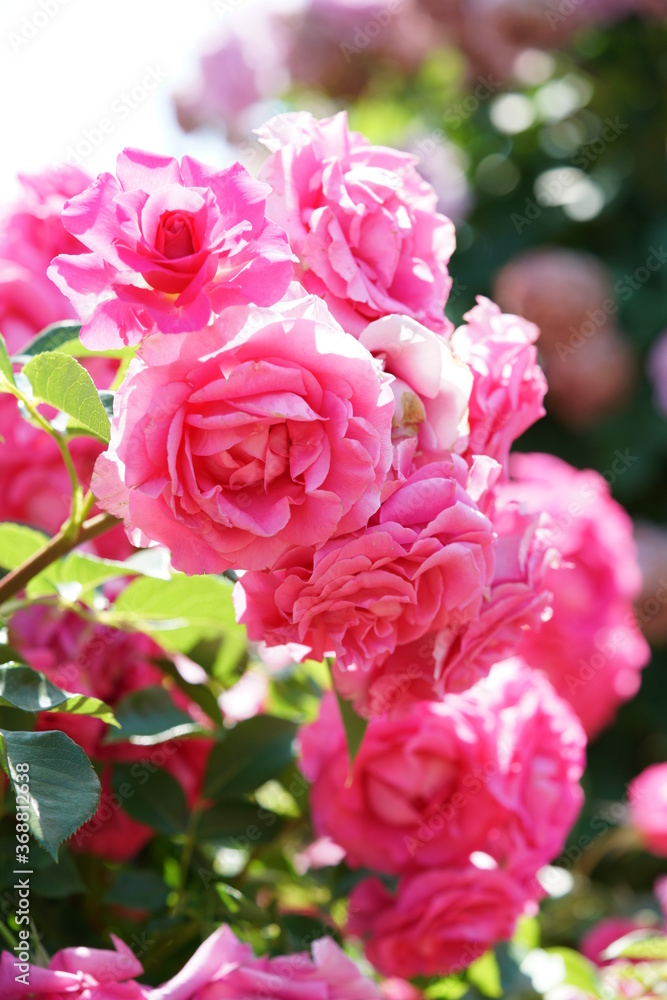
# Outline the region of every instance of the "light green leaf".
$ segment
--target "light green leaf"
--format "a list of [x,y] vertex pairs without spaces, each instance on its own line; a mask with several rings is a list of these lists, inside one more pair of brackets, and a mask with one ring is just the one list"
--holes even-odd
[[0,524],[0,567],[10,571],[16,568],[33,555],[48,541],[48,537],[41,532],[25,526],[9,522]]
[[11,361],[7,349],[6,342],[0,333],[0,391],[2,391],[2,385],[3,381],[11,385],[15,385]]
[[485,997],[498,998],[503,996],[503,990],[500,971],[496,957],[493,950],[489,950],[478,959],[471,964],[467,970],[467,977],[470,983],[476,987]]
[[580,988],[597,995],[600,987],[596,966],[577,951],[564,947],[551,947],[543,950],[547,955],[560,957],[564,963],[565,975],[562,981],[564,984]]
[[64,320],[48,326],[42,331],[17,354],[17,358],[30,358],[45,353],[57,351],[66,344],[79,341],[79,335],[81,328],[81,324],[73,320]]
[[119,701],[115,708],[115,714],[121,730],[116,733],[110,732],[104,742],[109,743],[129,740],[140,745],[152,745],[181,736],[203,732],[202,728],[185,712],[177,708],[169,694],[164,688],[154,686],[132,692]]
[[32,598],[52,593],[60,593],[66,588],[77,585],[79,591],[75,594],[67,593],[68,599],[73,599],[98,587],[106,581],[124,576],[135,576],[138,572],[122,562],[118,562],[76,552],[74,552],[50,565],[30,581],[27,588],[27,595]]
[[[27,784],[29,790],[27,811],[30,831],[56,861],[59,845],[78,830],[80,826],[93,816],[99,805],[101,790],[98,778],[83,750],[61,731],[35,732],[16,732],[0,730],[0,755],[19,805],[26,805],[21,793]],[[30,781],[24,780],[27,772]],[[29,770],[23,770],[27,763]]]
[[72,418],[75,428],[85,428],[88,433],[105,443],[109,443],[110,435],[109,419],[101,402],[93,380],[86,370],[73,358],[60,352],[55,351],[51,353],[40,354],[31,359],[24,367],[23,373],[29,380],[36,398],[55,407]]
[[65,691],[56,686],[43,674],[24,664],[11,661],[0,665],[0,705],[16,708],[26,712],[56,711],[70,714],[85,715],[99,719],[113,726],[119,726],[112,710],[99,699]]
[[619,958],[638,959],[652,961],[667,961],[667,936],[647,936],[645,932],[639,931],[627,935],[612,944],[604,953],[603,957],[613,959]]
[[172,650],[187,652],[204,636],[216,637],[235,629],[244,633],[244,629],[236,624],[231,596],[233,587],[229,581],[215,576],[186,576],[178,574],[169,580],[143,578],[135,580],[121,593],[112,610],[112,616],[117,615],[120,622],[130,622],[137,629],[158,634],[160,644]]
[[278,774],[293,760],[293,744],[297,728],[296,724],[288,720],[268,715],[261,715],[239,723],[225,734],[223,741],[214,748],[209,758],[204,786],[204,797],[220,800],[237,798],[244,793],[253,791]]

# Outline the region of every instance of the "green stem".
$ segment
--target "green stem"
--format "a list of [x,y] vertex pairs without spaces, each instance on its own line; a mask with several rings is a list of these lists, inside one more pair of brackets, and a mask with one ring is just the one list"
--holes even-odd
[[104,513],[90,518],[82,524],[74,524],[74,532],[71,523],[67,524],[41,548],[23,563],[3,578],[0,582],[0,606],[20,591],[36,576],[48,566],[84,542],[96,537],[109,530],[120,522],[111,515]]
[[181,855],[179,870],[179,877],[178,896],[172,911],[174,915],[180,912],[185,900],[185,893],[189,871],[196,843],[196,830],[203,808],[201,804],[197,802],[191,814],[186,834],[186,838]]

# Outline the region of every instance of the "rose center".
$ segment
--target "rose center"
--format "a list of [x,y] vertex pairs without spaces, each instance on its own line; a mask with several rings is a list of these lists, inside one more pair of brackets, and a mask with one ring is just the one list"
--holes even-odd
[[179,211],[168,211],[161,214],[156,235],[156,249],[165,257],[170,260],[189,256],[196,252],[196,238],[194,230],[194,221],[190,214]]

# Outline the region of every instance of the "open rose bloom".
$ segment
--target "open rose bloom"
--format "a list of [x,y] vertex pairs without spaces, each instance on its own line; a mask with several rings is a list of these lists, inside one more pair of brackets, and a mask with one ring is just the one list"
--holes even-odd
[[[410,155],[370,144],[339,114],[321,121],[301,112],[273,118],[258,134],[270,152],[258,181],[239,164],[222,169],[130,149],[119,154],[116,170],[91,181],[76,172],[35,184],[8,238],[0,238],[0,319],[5,315],[15,361],[44,318],[79,316],[84,346],[129,357],[116,379],[108,445],[82,437],[72,442],[72,460],[97,504],[128,546],[161,550],[133,555],[132,575],[163,555],[160,583],[221,586],[230,604],[204,608],[202,632],[187,648],[168,644],[188,631],[189,607],[160,619],[158,601],[114,618],[120,583],[70,595],[55,584],[38,607],[19,606],[7,629],[14,650],[56,685],[116,707],[157,687],[169,712],[181,712],[200,728],[180,740],[165,723],[163,782],[177,787],[185,821],[163,819],[181,854],[178,896],[188,885],[189,850],[221,894],[206,916],[206,932],[178,940],[192,958],[161,987],[140,986],[141,967],[118,942],[114,953],[68,948],[34,973],[30,993],[14,985],[8,960],[0,966],[0,996],[98,1000],[380,1000],[382,987],[335,942],[351,939],[388,983],[383,996],[417,999],[422,988],[401,980],[460,973],[497,942],[510,940],[518,920],[538,907],[541,869],[558,858],[582,806],[586,743],[636,691],[649,652],[633,624],[632,605],[641,584],[628,520],[596,472],[576,470],[551,456],[514,454],[515,443],[544,413],[545,378],[537,361],[537,326],[480,296],[456,330],[446,314],[454,230]],[[312,903],[272,887],[246,912],[262,798],[248,776],[244,732],[260,733],[265,705],[280,716],[264,726],[291,725],[288,753],[298,754],[298,816],[269,813],[286,854],[275,878],[339,866],[352,891],[347,912]],[[94,759],[102,787],[101,806],[73,836],[72,850],[112,865],[100,886],[138,854],[164,862],[140,800],[120,802],[113,774],[145,758],[155,732],[110,740],[102,719],[39,711],[36,730],[65,732]],[[22,524],[57,532],[69,509],[70,486],[55,443],[21,420],[15,399],[0,397],[0,468],[7,476],[0,512]],[[653,850],[665,853],[664,832],[639,795],[648,775],[631,792],[634,822]],[[243,865],[238,924],[217,926],[228,870],[240,858]],[[32,304],[24,279],[43,244],[52,253],[50,295]],[[305,933],[296,955],[275,955],[296,936],[272,934],[284,914],[325,924],[317,940]],[[273,685],[308,677],[308,698],[296,709]],[[229,773],[236,792],[217,802],[218,761],[230,743]],[[270,771],[271,745],[258,770],[267,797],[282,776]],[[198,822],[207,822],[211,839],[198,857]],[[350,719],[363,737],[350,760]],[[220,623],[222,654],[207,644]],[[234,812],[250,818],[235,837]],[[46,283],[47,261],[33,273]],[[49,483],[35,491],[35,474]]]

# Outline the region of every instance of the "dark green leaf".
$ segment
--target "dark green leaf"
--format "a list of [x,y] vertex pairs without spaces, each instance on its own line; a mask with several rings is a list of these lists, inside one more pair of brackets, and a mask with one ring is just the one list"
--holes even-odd
[[352,766],[363,740],[368,725],[368,721],[363,719],[355,713],[351,703],[341,697],[336,690],[336,695],[346,735],[350,766]]
[[249,848],[259,844],[267,843],[274,839],[282,826],[282,822],[276,814],[255,804],[247,802],[230,802],[218,803],[203,812],[197,825],[196,832],[196,839],[202,842],[225,843],[236,841],[235,846]]
[[72,320],[63,320],[47,327],[42,331],[20,351],[18,357],[23,358],[59,350],[63,345],[79,339],[81,324]]
[[[45,868],[31,876],[31,889],[39,896],[49,899],[62,899],[85,892],[85,887],[72,856],[65,851],[57,864],[51,863]],[[31,867],[33,860],[31,851]]]
[[297,728],[296,724],[284,719],[272,716],[260,715],[237,724],[213,750],[209,759],[204,788],[204,796],[218,800],[236,798],[244,793],[253,791],[275,776],[291,762],[293,755],[293,743]]
[[9,662],[0,665],[0,704],[28,712],[55,711],[95,717],[111,725],[119,726],[110,707],[99,699],[65,691],[57,687],[43,674],[24,664]]
[[[59,844],[76,832],[97,810],[100,799],[100,785],[97,776],[83,750],[61,731],[35,732],[14,732],[2,730],[0,734],[0,751],[3,765],[15,793],[25,784],[23,765],[29,765],[29,824],[31,832],[56,861]],[[24,804],[19,797],[18,804]]]
[[164,910],[169,889],[164,883],[163,879],[158,873],[151,870],[134,870],[120,873],[104,897],[104,903],[133,909],[148,910],[152,912]]
[[38,354],[29,361],[23,369],[23,375],[29,380],[36,398],[55,407],[72,418],[75,425],[105,443],[109,443],[110,435],[109,419],[103,406],[92,378],[83,366],[71,356],[54,351],[53,353]]
[[[123,804],[123,808],[135,819],[151,827],[162,834],[171,835],[185,832],[188,825],[189,811],[183,790],[178,782],[164,770],[157,769],[149,762],[130,765],[115,765],[113,775],[114,788]],[[133,794],[126,794],[126,789],[122,786],[130,786]]]
[[129,740],[134,743],[148,746],[181,736],[194,733],[201,733],[202,729],[187,713],[177,708],[168,692],[162,687],[154,686],[132,692],[119,701],[115,708],[115,715],[120,727],[119,731],[108,733],[105,742],[110,743]]

